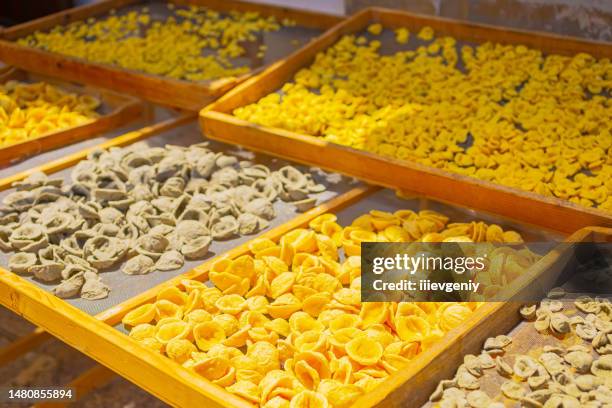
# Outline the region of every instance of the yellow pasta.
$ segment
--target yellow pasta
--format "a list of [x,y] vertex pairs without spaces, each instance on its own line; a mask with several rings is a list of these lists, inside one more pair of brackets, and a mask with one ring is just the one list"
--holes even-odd
[[360,335],[347,343],[345,347],[348,355],[352,360],[365,366],[369,366],[378,363],[383,353],[383,346],[374,340],[364,335]]
[[222,313],[214,316],[211,320],[217,323],[223,328],[224,332],[227,336],[231,336],[239,330],[239,322],[235,316],[228,314]]
[[186,338],[191,335],[191,325],[183,321],[177,320],[179,321],[171,322],[167,323],[160,326],[158,325],[158,329],[155,337],[160,343],[165,345],[174,340],[182,339]]
[[181,306],[174,303],[168,300],[163,299],[159,300],[155,303],[155,318],[158,322],[164,319],[169,317],[174,318],[181,319],[183,315],[183,310]]
[[[282,93],[270,93],[254,103],[234,109],[235,116],[258,124],[321,137],[328,141],[492,182],[570,201],[577,204],[612,211],[612,105],[610,97],[612,63],[609,58],[598,59],[582,52],[569,56],[549,54],[521,45],[505,45],[488,42],[477,46],[458,46],[454,38],[443,36],[436,38],[433,29],[424,26],[417,36],[422,45],[413,50],[399,51],[391,55],[381,51],[381,41],[357,35],[345,35],[336,44],[317,54],[313,64],[300,70],[282,88]],[[395,32],[396,41],[401,44],[408,42],[409,31],[399,27]],[[374,23],[366,31],[377,36],[383,28]],[[336,232],[336,226],[331,221],[324,234],[332,237]],[[398,230],[391,228],[385,236],[394,237]]]
[[0,86],[0,147],[32,139],[53,132],[86,124],[96,119],[99,115],[96,111],[100,105],[100,101],[92,96],[75,94],[44,82],[28,83],[11,80]]
[[259,389],[257,385],[253,382],[246,380],[238,380],[237,382],[227,387],[228,391],[241,397],[252,403],[259,403]]
[[226,334],[222,326],[217,322],[211,321],[197,324],[193,328],[193,337],[199,349],[203,351],[207,351],[215,345],[225,340]]
[[329,407],[329,403],[326,397],[320,393],[306,390],[304,390],[292,398],[290,404],[290,408],[325,408]]
[[[494,288],[513,280],[521,270],[536,261],[537,257],[527,250],[501,246],[496,248],[491,243],[522,242],[521,234],[481,222],[454,223],[438,212],[401,210],[396,212],[372,211],[357,218],[350,225],[333,229],[334,239],[325,234],[326,226],[338,223],[335,215],[325,214],[311,220],[308,229],[296,229],[282,236],[278,243],[259,238],[250,243],[251,252],[233,260],[225,258],[214,262],[209,275],[216,288],[210,288],[198,282],[184,281],[176,288],[162,290],[153,304],[142,306],[127,314],[124,323],[131,328],[130,337],[159,352],[246,400],[262,407],[312,406],[351,407],[361,395],[370,391],[468,318],[480,303],[474,302],[360,303],[360,243],[369,240],[426,241],[459,240],[490,243],[487,270],[476,278]],[[231,284],[243,280],[248,282],[246,294],[226,293]],[[345,256],[349,247],[353,256]]]
[[165,351],[167,356],[177,362],[181,364],[185,362],[191,358],[191,353],[198,351],[191,341],[184,339],[172,339],[166,344]]
[[124,325],[129,326],[136,326],[144,323],[148,323],[154,320],[156,316],[156,308],[155,304],[145,304],[129,312],[123,317],[122,321]]
[[228,295],[222,296],[215,302],[215,305],[220,312],[229,314],[233,315],[237,315],[245,309],[247,305],[245,300],[242,296],[235,294]]
[[147,323],[143,323],[135,326],[130,330],[129,336],[135,339],[140,341],[149,338],[154,338],[156,334],[157,330],[156,326]]
[[[73,22],[64,26],[57,26],[48,31],[39,31],[18,40],[19,44],[86,60],[172,78],[198,81],[237,76],[249,71],[248,66],[236,64],[235,58],[247,56],[246,43],[255,43],[261,33],[276,31],[282,27],[296,24],[289,20],[278,21],[273,17],[262,17],[256,12],[242,12],[234,11],[224,14],[199,6],[180,7],[167,3],[169,16],[162,17],[145,7],[122,14],[112,13],[105,17]],[[265,45],[259,48],[258,58],[264,57]]]
[[398,44],[405,44],[408,42],[410,33],[408,29],[403,27],[395,30],[395,38]]

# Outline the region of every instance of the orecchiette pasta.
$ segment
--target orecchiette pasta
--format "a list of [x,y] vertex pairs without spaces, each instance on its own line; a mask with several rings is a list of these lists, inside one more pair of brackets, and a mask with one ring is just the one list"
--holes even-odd
[[[326,188],[310,175],[288,165],[274,172],[264,165],[241,161],[232,156],[214,152],[205,145],[152,147],[138,143],[129,147],[94,152],[76,165],[70,176],[71,184],[37,172],[15,185],[16,190],[6,196],[0,209],[0,249],[18,252],[10,258],[9,267],[16,273],[33,275],[36,279],[50,283],[61,282],[54,292],[59,297],[78,297],[94,300],[106,297],[111,289],[103,283],[97,273],[120,267],[126,275],[142,275],[156,271],[169,271],[181,268],[187,260],[206,258],[213,240],[229,239],[244,233],[253,234],[268,226],[269,221],[276,217],[274,202],[279,199],[295,204],[294,198],[308,197]],[[251,283],[254,272],[252,259],[244,258],[251,264],[238,266],[236,262],[231,269],[211,272],[211,278],[226,295],[254,295],[257,290]],[[207,301],[194,297],[191,307],[195,310]],[[218,299],[229,311],[233,304]],[[279,290],[287,291],[278,280]],[[218,310],[213,301],[209,306]]]
[[[160,17],[164,10],[151,10],[147,7],[121,14],[112,13],[104,18],[93,17],[85,21],[78,21],[43,32],[39,31],[18,40],[20,44],[100,63],[110,64],[130,69],[173,78],[200,81],[241,75],[249,71],[249,67],[242,65],[235,66],[235,58],[247,55],[247,44],[255,42],[261,33],[277,31],[283,26],[295,25],[292,21],[285,19],[279,22],[274,16],[262,17],[256,12],[245,12],[233,11],[223,14],[207,8],[194,5],[183,7],[168,3],[167,10],[171,15]],[[256,58],[264,58],[265,46],[261,45]]]
[[[583,206],[593,206],[612,211],[612,106],[610,95],[612,66],[609,58],[598,59],[583,52],[572,56],[546,54],[523,45],[505,45],[488,42],[478,45],[459,45],[453,37],[445,36],[434,38],[434,30],[425,26],[418,34],[417,46],[388,54],[376,36],[384,29],[379,23],[368,27],[369,35],[345,35],[336,44],[317,54],[312,65],[299,70],[280,92],[270,93],[254,103],[235,109],[233,113],[239,118],[263,125],[321,137],[328,141],[497,183],[567,200]],[[404,27],[394,31],[399,44],[408,43],[409,33]],[[400,231],[391,228],[385,235],[392,235]]]
[[96,111],[100,105],[100,101],[93,96],[75,94],[44,82],[30,83],[11,80],[0,86],[0,147],[20,142],[53,132],[82,125],[95,120],[99,115]]
[[[373,211],[355,219],[352,225],[342,228],[333,214],[324,214],[312,220],[307,228],[296,229],[287,233],[276,242],[266,239],[256,239],[249,243],[250,253],[234,259],[222,258],[214,262],[208,275],[214,288],[200,282],[185,280],[177,287],[166,288],[159,292],[156,303],[142,306],[127,314],[122,323],[131,328],[130,336],[152,348],[159,347],[162,353],[248,401],[263,407],[292,406],[350,407],[361,395],[373,389],[390,375],[410,363],[412,359],[470,316],[480,303],[435,303],[360,303],[360,241],[365,240],[388,240],[386,232],[399,241],[460,240],[498,243],[508,241],[513,247],[501,247],[499,255],[493,254],[487,279],[502,283],[514,278],[513,262],[528,266],[537,260],[537,256],[514,245],[521,240],[520,234],[481,222],[450,223],[448,218],[436,212],[400,210],[394,213]],[[348,249],[354,255],[345,257]]]

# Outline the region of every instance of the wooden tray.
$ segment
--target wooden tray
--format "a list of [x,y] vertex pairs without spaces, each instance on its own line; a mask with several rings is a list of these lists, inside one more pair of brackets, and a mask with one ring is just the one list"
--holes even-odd
[[[509,334],[514,340],[507,350],[511,352],[519,352],[524,354],[534,347],[543,346],[545,342],[552,345],[563,343],[552,336],[543,337],[534,330],[533,325],[521,319],[519,310],[523,303],[519,302],[486,304],[479,313],[481,319],[469,321],[469,336],[458,336],[446,344],[437,357],[432,359],[430,365],[414,367],[411,371],[412,379],[398,390],[387,390],[391,399],[395,401],[402,398],[399,391],[414,398],[414,406],[421,406],[429,408],[436,405],[427,402],[429,397],[433,392],[440,381],[452,378],[466,354],[480,355],[484,342],[487,338],[503,334]],[[612,229],[596,227],[590,227],[577,232],[573,237],[577,242],[597,242],[612,243]],[[533,286],[525,285],[521,289],[521,295],[526,299],[542,299],[536,293],[530,292]],[[554,272],[548,276],[540,275],[539,280],[549,278],[548,284],[554,284]],[[489,381],[484,384],[493,391],[499,381]],[[554,265],[548,272],[559,265]],[[488,373],[484,376],[493,375]]]
[[[205,406],[245,407],[252,405],[208,381],[191,371],[141,345],[116,328],[111,327],[71,307],[45,292],[33,296],[27,295],[33,289],[30,284],[12,274],[0,271],[0,303],[9,305],[30,320],[166,402],[175,406],[194,406],[199,403]],[[474,215],[473,211],[433,202],[425,199],[413,198],[407,201],[394,198],[393,192],[386,190],[358,189],[295,219],[263,236],[277,241],[283,233],[306,225],[310,219],[323,212],[336,212],[343,223],[367,209],[378,208],[385,210],[396,208],[430,209],[448,211],[456,217],[463,213],[463,218],[480,218],[516,229],[534,241],[559,236],[495,217]],[[355,406],[369,407],[380,403],[384,406],[406,404],[408,397],[411,405],[414,397],[401,391],[400,386],[419,374],[418,368],[425,369],[431,365],[441,364],[439,354],[455,344],[456,339],[469,338],[474,328],[488,315],[482,307],[466,324],[451,331],[437,346],[415,358],[410,366],[389,377],[381,387],[361,398]],[[187,278],[205,281],[212,262],[206,262],[201,267],[152,289],[121,305],[116,309],[101,314],[96,317],[111,325],[118,324],[124,315],[139,305],[153,301],[161,288],[179,284],[179,279]],[[552,250],[525,275],[526,280],[542,274],[559,259],[560,254]],[[248,249],[245,243],[223,255],[232,259],[247,253]],[[565,239],[570,242],[586,238],[585,234],[580,232]],[[62,324],[71,318],[70,328],[77,327],[69,333]],[[20,302],[10,301],[17,298]]]
[[95,96],[102,102],[98,110],[100,117],[88,123],[74,127],[44,134],[34,138],[14,143],[0,147],[0,166],[6,166],[24,159],[30,156],[55,149],[88,138],[92,136],[118,127],[141,118],[144,113],[144,104],[136,99],[110,91],[87,86],[79,85],[43,76],[30,72],[10,67],[5,67],[0,72],[0,83],[4,84],[11,79],[29,83],[38,82],[45,82],[70,92],[85,95]]
[[457,203],[569,233],[590,225],[612,226],[612,212],[575,205],[568,201],[532,193],[402,160],[382,156],[327,142],[321,138],[255,124],[231,116],[234,109],[257,101],[264,96],[278,90],[302,68],[311,64],[316,54],[331,46],[344,35],[359,32],[373,22],[378,22],[389,28],[407,27],[414,32],[425,26],[430,26],[438,33],[452,36],[463,41],[476,42],[490,41],[528,45],[548,53],[571,54],[586,52],[599,57],[612,57],[612,44],[581,40],[546,34],[499,28],[370,7],[339,24],[292,56],[240,85],[200,112],[200,121],[204,134],[208,137],[242,145],[254,150],[269,152],[279,156],[348,174],[375,184],[414,192],[440,200]]
[[[426,385],[430,375],[434,372],[444,370],[448,364],[448,352],[462,355],[463,349],[457,350],[458,340],[467,339],[471,340],[475,330],[479,330],[483,320],[488,318],[489,313],[504,305],[500,303],[492,303],[482,307],[470,317],[466,323],[452,330],[431,349],[418,355],[409,366],[388,377],[381,385],[371,392],[364,395],[352,405],[356,407],[389,406],[416,406],[417,398],[429,398],[429,393],[419,390]],[[339,216],[340,224],[344,224],[349,220],[369,209],[380,209],[388,212],[400,208],[437,210],[451,215],[453,220],[458,220],[479,218],[489,222],[496,222],[505,227],[511,227],[522,233],[532,241],[551,239],[557,235],[494,216],[474,214],[471,210],[460,207],[451,206],[416,197],[405,201],[394,198],[391,190],[379,190],[357,200],[349,206],[344,205],[328,209]],[[563,249],[555,249],[546,255],[520,278],[521,286],[527,285],[537,278],[547,273],[559,263],[563,254]],[[568,243],[590,239],[590,233],[584,229],[564,239]],[[203,273],[191,278],[203,281],[207,279],[207,274]],[[145,387],[146,378],[142,378],[137,384]],[[238,406],[228,401],[227,406]],[[219,393],[226,391],[218,387]],[[406,392],[406,387],[410,387],[410,392]]]
[[[117,10],[145,2],[137,0],[105,0],[88,5],[78,7],[54,14],[4,30],[0,35],[0,59],[6,63],[49,75],[113,89],[133,95],[161,104],[196,111],[220,96],[259,70],[234,78],[223,78],[206,82],[193,82],[162,77],[108,65],[91,62],[16,44],[14,41],[39,30],[47,30],[57,25],[62,25],[96,16],[106,15],[112,8]],[[198,5],[222,12],[235,10],[260,12],[262,16],[276,16],[279,20],[286,19],[293,20],[301,27],[315,30],[319,33],[341,21],[340,17],[314,12],[294,10],[280,7],[247,3],[235,0],[181,0],[172,2],[179,5]],[[269,50],[283,45],[273,42],[268,45]],[[285,38],[283,43],[288,43],[292,38]],[[263,61],[268,64],[274,61]]]

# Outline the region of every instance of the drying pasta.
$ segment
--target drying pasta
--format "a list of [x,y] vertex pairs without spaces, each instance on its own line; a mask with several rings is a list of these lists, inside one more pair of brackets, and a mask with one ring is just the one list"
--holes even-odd
[[[185,146],[150,146],[142,141],[126,147],[94,150],[73,167],[67,180],[36,172],[13,184],[14,189],[1,199],[0,218],[0,251],[15,252],[9,259],[9,266],[12,271],[55,286],[52,293],[61,298],[81,297],[93,301],[107,297],[111,288],[103,284],[98,274],[120,267],[126,275],[144,275],[157,271],[170,271],[182,268],[186,261],[206,258],[212,243],[255,233],[267,228],[278,215],[275,204],[278,200],[293,204],[298,212],[309,210],[317,204],[317,194],[327,189],[309,173],[288,165],[273,171],[265,165],[246,160],[240,161],[238,156],[210,150],[207,142]],[[176,317],[173,305],[188,302],[175,292],[157,313],[163,313],[164,317]],[[248,283],[231,275],[221,285],[244,287]]]
[[[248,401],[263,407],[349,407],[362,395],[375,387],[468,318],[481,303],[476,302],[424,303],[360,303],[360,241],[427,241],[460,239],[465,241],[519,244],[522,240],[519,233],[481,222],[450,223],[448,217],[433,211],[400,210],[394,213],[374,211],[359,217],[346,227],[339,226],[335,214],[324,214],[312,220],[307,228],[295,229],[282,236],[278,242],[263,238],[251,241],[248,254],[233,259],[223,258],[215,261],[208,272],[212,287],[197,281],[183,280],[179,286],[160,291],[155,302],[135,308],[123,318],[123,324],[130,329],[130,337],[161,353]],[[491,277],[512,279],[513,262],[533,263],[538,257],[521,250],[508,248],[502,262],[491,263]]]
[[99,116],[96,111],[100,104],[100,100],[93,96],[75,94],[44,82],[28,83],[10,80],[0,86],[0,147],[24,141],[59,130],[70,128],[85,124],[94,120]]
[[[500,335],[486,339],[480,355],[466,354],[452,379],[442,380],[430,397],[431,407],[466,406],[477,408],[503,408],[507,406],[536,407],[607,407],[612,400],[612,348],[608,332],[612,326],[612,308],[609,299],[580,296],[573,301],[561,298],[565,295],[557,290],[548,294],[549,298],[541,301],[539,305],[533,304],[524,305],[519,311],[527,321],[507,335]],[[532,332],[527,343],[521,333]]]
[[[20,44],[90,61],[172,78],[194,81],[201,81],[241,75],[249,72],[249,67],[235,63],[233,59],[246,55],[247,44],[256,42],[262,33],[280,30],[282,25],[295,25],[289,20],[278,21],[273,17],[262,17],[256,12],[232,12],[225,14],[199,6],[180,7],[168,2],[169,16],[163,18],[157,16],[146,7],[121,14],[113,12],[104,18],[90,18],[86,21],[77,21],[64,26],[57,26],[46,32],[38,31],[16,41]],[[257,57],[263,58],[266,47],[260,47]]]
[[[599,60],[583,52],[573,56],[547,55],[522,45],[502,45],[488,42],[478,46],[458,45],[454,38],[445,36],[435,38],[433,29],[425,27],[418,34],[418,47],[389,55],[381,51],[380,24],[368,26],[367,35],[346,35],[331,47],[317,55],[312,65],[302,69],[277,93],[271,93],[257,102],[234,110],[235,116],[255,123],[320,137],[332,142],[400,159],[412,161],[456,173],[570,201],[580,205],[612,210],[612,101],[609,94],[612,81],[612,65],[607,57]],[[396,43],[405,44],[410,39],[408,30],[398,28],[395,32]]]

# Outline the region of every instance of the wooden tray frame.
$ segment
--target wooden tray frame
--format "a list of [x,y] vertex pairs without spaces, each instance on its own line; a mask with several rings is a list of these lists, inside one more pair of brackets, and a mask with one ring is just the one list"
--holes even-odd
[[71,144],[135,121],[143,117],[145,112],[144,103],[135,98],[104,89],[100,89],[89,86],[83,86],[39,75],[23,70],[12,67],[6,67],[0,71],[0,83],[4,83],[10,80],[33,81],[42,81],[58,87],[70,92],[82,95],[91,95],[97,97],[111,111],[90,122],[70,128],[47,133],[34,138],[14,143],[0,147],[0,166],[6,166],[31,156]]
[[350,175],[375,184],[416,193],[442,201],[456,203],[567,233],[592,225],[612,226],[612,212],[580,206],[554,197],[548,197],[486,181],[441,170],[416,163],[382,156],[325,141],[321,138],[255,124],[235,117],[230,114],[234,109],[257,101],[262,97],[279,89],[300,69],[310,64],[317,53],[328,48],[344,35],[358,32],[374,22],[379,22],[388,27],[407,27],[414,32],[424,26],[431,26],[436,32],[472,42],[493,41],[504,43],[521,43],[548,53],[571,54],[587,52],[600,57],[612,57],[612,43],[595,42],[548,34],[501,28],[378,8],[369,8],[350,17],[282,62],[273,66],[238,86],[200,112],[200,124],[205,135],[210,138],[241,145],[253,150],[269,153],[291,160],[309,164]]
[[[15,26],[0,32],[0,59],[6,63],[55,77],[78,81],[127,93],[160,104],[196,111],[217,98],[239,83],[261,70],[260,68],[235,78],[222,78],[208,82],[199,83],[168,78],[98,63],[91,62],[17,44],[13,41],[36,31],[49,29],[59,24],[66,24],[106,13],[112,9],[118,9],[136,3],[140,0],[104,0],[90,4],[70,9]],[[274,16],[281,20],[285,18],[293,20],[301,25],[312,28],[327,29],[341,21],[341,17],[328,14],[297,10],[274,6],[247,3],[237,0],[173,0],[175,4],[205,6],[218,11],[256,11],[265,16]]]
[[[485,340],[490,337],[508,333],[521,322],[519,309],[525,303],[518,301],[494,302],[483,305],[465,325],[469,326],[461,333],[457,333],[453,336],[448,336],[438,345],[439,351],[425,364],[420,361],[401,373],[401,379],[396,380],[396,384],[404,380],[404,384],[401,388],[383,384],[368,395],[357,406],[370,406],[372,402],[384,399],[393,406],[402,401],[409,395],[411,403],[418,407],[422,406],[426,403],[440,381],[453,377],[458,366],[463,363],[463,359],[466,354],[480,354]],[[516,291],[522,299],[535,299],[539,292],[534,287],[533,282],[544,283],[545,287],[550,287],[555,283],[556,272],[562,267],[562,263],[558,262],[564,253],[558,253],[545,255],[544,263],[548,266],[539,274],[530,273],[521,277]],[[612,229],[599,227],[587,227],[574,233],[566,242],[612,242]],[[563,244],[558,248],[564,248]]]
[[[432,348],[422,353],[412,360],[409,366],[388,377],[381,385],[371,392],[362,396],[353,406],[358,407],[387,406],[405,406],[408,401],[413,407],[419,404],[412,405],[419,398],[425,402],[430,394],[429,389],[436,386],[429,378],[434,373],[448,373],[449,368],[456,367],[448,364],[450,360],[454,364],[456,358],[449,360],[451,356],[460,355],[458,348],[461,344],[466,344],[470,347],[481,347],[481,343],[474,341],[482,337],[483,327],[490,327],[488,320],[491,313],[495,313],[500,316],[498,309],[503,309],[504,315],[509,314],[504,303],[497,302],[486,304],[475,312],[464,324],[450,331]],[[562,250],[555,249],[546,255],[516,282],[516,285],[527,286],[557,264],[562,254]],[[588,240],[591,234],[589,229],[583,229],[566,238],[563,244],[559,248],[568,243],[577,242]],[[109,320],[118,325],[122,317],[135,307],[147,302],[140,296],[137,302],[131,302],[133,307],[127,307],[119,313],[115,313]],[[189,278],[203,281],[208,278],[208,269],[211,264],[206,264],[196,273],[190,274]],[[370,193],[365,194],[338,205],[330,205],[326,211],[336,212],[351,203]],[[243,248],[237,248],[237,252],[230,251],[222,256],[232,259],[244,254]],[[146,389],[150,389],[146,375],[134,380],[140,386]],[[146,296],[151,301],[155,299],[155,293],[159,292],[159,287],[148,292]],[[179,284],[179,278],[165,283],[161,287],[175,286]],[[295,222],[295,228],[303,227],[307,223]],[[278,236],[266,236],[276,242],[280,238]],[[228,400],[226,407],[238,407]],[[166,366],[160,366],[159,370],[164,370]],[[406,387],[410,387],[410,393],[406,392]],[[167,358],[167,363],[173,364],[171,360]],[[291,227],[284,230],[289,231]]]

